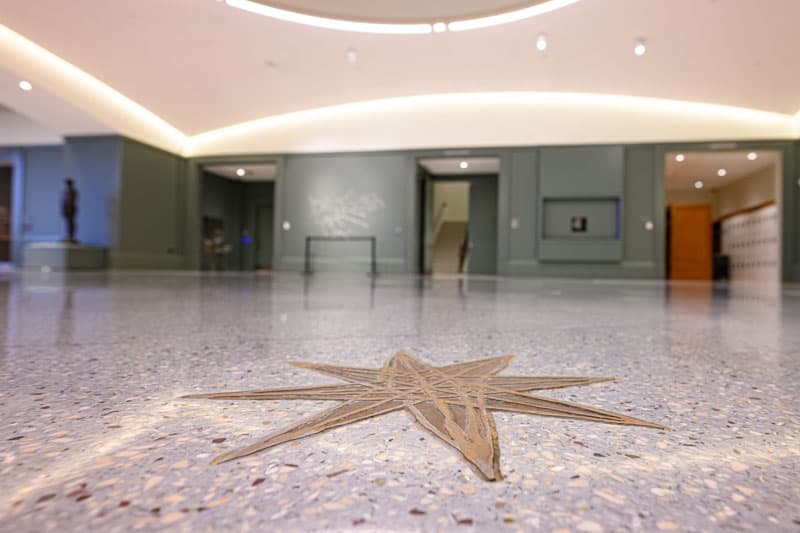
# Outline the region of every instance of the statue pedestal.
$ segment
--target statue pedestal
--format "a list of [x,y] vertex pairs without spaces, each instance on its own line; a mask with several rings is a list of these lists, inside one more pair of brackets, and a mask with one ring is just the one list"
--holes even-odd
[[24,247],[22,261],[22,268],[42,268],[47,267],[58,270],[105,269],[107,264],[107,249],[103,248],[66,242],[39,242],[37,243],[29,243]]

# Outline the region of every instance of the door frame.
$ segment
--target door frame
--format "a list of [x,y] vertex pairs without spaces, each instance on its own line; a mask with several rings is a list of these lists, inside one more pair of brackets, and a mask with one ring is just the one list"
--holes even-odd
[[795,249],[795,243],[800,237],[800,196],[798,184],[795,177],[800,163],[795,156],[796,144],[790,141],[735,141],[731,142],[693,142],[658,144],[655,148],[655,210],[654,217],[657,230],[655,237],[655,257],[657,273],[657,279],[668,279],[666,266],[668,241],[667,237],[666,214],[667,205],[666,196],[666,157],[668,153],[675,152],[691,153],[696,152],[769,151],[776,151],[782,154],[781,162],[782,178],[777,186],[776,197],[779,204],[781,237],[780,281],[786,283],[800,278],[800,249]]
[[[410,180],[414,187],[410,192],[411,203],[408,217],[414,230],[409,233],[413,236],[409,241],[412,272],[424,276],[424,188],[425,178],[421,175],[419,159],[486,158],[496,158],[499,162],[499,172],[491,175],[497,178],[497,214],[496,261],[495,275],[499,276],[507,274],[510,243],[510,225],[506,222],[510,217],[510,201],[511,159],[512,147],[505,148],[456,148],[437,150],[421,150],[408,152],[409,175],[414,177]],[[468,179],[482,175],[452,175],[455,181]]]

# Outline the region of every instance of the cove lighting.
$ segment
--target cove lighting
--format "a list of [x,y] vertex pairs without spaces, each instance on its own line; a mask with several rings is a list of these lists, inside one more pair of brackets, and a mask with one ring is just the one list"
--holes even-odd
[[685,155],[681,153],[675,156],[675,161],[680,163],[685,161]]
[[120,133],[176,153],[182,153],[188,137],[148,109],[86,72],[0,23],[0,67],[6,70],[26,73],[30,84],[35,83],[42,91],[49,91],[76,108],[101,121]]
[[694,182],[694,185],[695,189],[702,189],[704,185],[702,181],[698,180]]
[[[184,155],[191,157],[206,155],[227,155],[277,151],[312,153],[322,152],[435,148],[455,144],[471,147],[524,144],[593,143],[645,142],[664,141],[684,142],[686,138],[711,139],[726,136],[735,140],[759,138],[770,139],[796,137],[794,116],[715,104],[632,96],[584,93],[532,92],[484,92],[480,93],[449,93],[401,97],[355,102],[265,117],[193,135],[190,139]],[[591,120],[592,128],[580,128],[580,135],[564,120],[564,116],[581,117],[581,121]],[[395,120],[416,124],[417,130],[383,127]],[[466,125],[479,120],[486,125],[476,137]],[[320,131],[320,120],[333,129]],[[530,128],[531,120],[541,125],[535,129]]]
[[756,152],[751,152],[747,154],[747,159],[751,161],[753,161],[757,160],[759,156],[758,155]]
[[727,170],[723,168],[721,168],[717,171],[717,175],[720,177],[725,177],[727,174]]
[[225,0],[228,5],[242,10],[288,22],[334,30],[355,32],[385,34],[428,34],[432,32],[461,31],[483,28],[520,21],[559,9],[575,3],[581,0],[546,0],[535,5],[503,13],[461,21],[426,23],[380,23],[353,21],[311,15],[274,7],[250,0]]
[[18,83],[20,89],[27,92],[32,90],[33,86],[32,85],[29,81],[23,80]]
[[430,34],[434,29],[431,24],[402,24],[372,23],[342,20],[309,15],[272,7],[249,0],[225,0],[229,6],[253,13],[288,22],[334,30],[365,33],[388,34]]
[[527,19],[565,7],[578,2],[579,0],[549,0],[532,6],[504,13],[467,20],[451,22],[448,26],[449,31],[465,31],[515,22]]

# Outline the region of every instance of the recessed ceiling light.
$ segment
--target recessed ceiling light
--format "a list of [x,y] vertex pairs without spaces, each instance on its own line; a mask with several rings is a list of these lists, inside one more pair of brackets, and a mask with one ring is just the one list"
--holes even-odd
[[356,63],[358,60],[358,51],[353,48],[349,48],[346,52],[346,57],[348,62],[352,63]]
[[242,177],[246,175],[246,170],[243,168],[238,168],[236,171],[236,175],[240,177]]
[[681,153],[680,153],[675,156],[675,161],[678,162],[684,162],[685,160],[685,155]]
[[443,22],[438,22],[434,24],[433,25],[433,31],[437,33],[441,33],[447,31],[447,24]]
[[759,156],[758,155],[756,152],[751,152],[747,154],[747,159],[751,161],[757,160]]
[[694,182],[694,187],[697,189],[702,189],[704,185],[702,181],[698,180]]
[[642,38],[638,38],[635,43],[634,52],[636,56],[642,56],[646,53],[647,49],[645,40]]
[[19,88],[27,92],[27,91],[31,91],[33,87],[31,83],[25,80],[23,80],[19,82]]
[[725,177],[727,174],[727,170],[723,168],[721,168],[717,171],[717,175],[720,177]]
[[536,42],[536,47],[538,51],[542,52],[546,50],[548,45],[547,34],[543,33],[542,33],[538,35]]
[[469,163],[466,161],[462,161],[459,163],[459,167],[462,169],[466,169],[469,167]]

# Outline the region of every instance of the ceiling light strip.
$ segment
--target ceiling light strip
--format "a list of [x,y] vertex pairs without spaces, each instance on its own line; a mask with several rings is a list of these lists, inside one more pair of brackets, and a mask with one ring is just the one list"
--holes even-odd
[[81,69],[0,23],[0,67],[16,72],[48,90],[53,94],[122,133],[176,152],[181,152],[187,139],[184,134],[151,111]]
[[276,19],[299,24],[334,30],[380,34],[428,34],[433,32],[433,24],[392,24],[351,21],[314,16],[276,8],[248,0],[226,0],[227,4],[232,7]]
[[550,0],[532,6],[504,13],[478,18],[452,22],[448,24],[449,31],[462,31],[478,29],[520,21],[560,9],[576,3],[581,0]]

